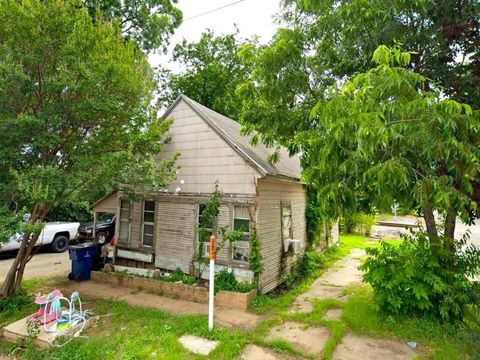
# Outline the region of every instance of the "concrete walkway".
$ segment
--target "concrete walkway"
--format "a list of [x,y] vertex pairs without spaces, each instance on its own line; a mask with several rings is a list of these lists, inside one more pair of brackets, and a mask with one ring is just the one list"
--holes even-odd
[[341,296],[345,287],[351,284],[362,282],[362,273],[358,268],[361,264],[361,259],[366,256],[365,250],[359,249],[353,249],[348,256],[336,262],[334,266],[325,273],[313,283],[308,291],[297,298],[290,309],[291,312],[302,312],[307,313],[313,311],[313,307],[312,300],[333,299],[338,299],[345,302],[346,298]]
[[[115,286],[103,283],[98,283],[91,281],[77,283],[69,282],[60,287],[64,294],[69,294],[74,291],[78,291],[82,297],[107,299],[112,298],[125,301],[130,305],[153,308],[176,315],[208,315],[208,304],[204,304],[178,299],[174,299],[148,293],[141,291],[136,291],[129,288]],[[216,307],[215,312],[215,319],[217,324],[222,326],[234,328],[249,329],[255,328],[264,318],[246,311]]]
[[[293,313],[298,312],[307,313],[314,310],[312,301],[317,300],[331,299],[348,300],[341,294],[347,285],[362,282],[362,273],[358,268],[366,254],[364,250],[358,249],[353,249],[348,256],[340,260],[330,269],[313,283],[308,291],[297,298],[290,309]],[[354,360],[361,360],[365,359],[374,360],[410,360],[415,357],[416,353],[404,343],[396,341],[362,337],[347,332],[333,352],[333,359]],[[307,326],[301,322],[287,321],[279,325],[272,327],[267,336],[267,340],[282,340],[290,343],[294,348],[315,358],[319,357],[323,353],[324,347],[330,335],[329,328],[318,326]],[[257,346],[248,346],[242,356],[241,360],[268,359],[276,360],[287,359],[283,356]],[[333,321],[341,321],[342,309],[334,308],[325,311],[324,318]]]

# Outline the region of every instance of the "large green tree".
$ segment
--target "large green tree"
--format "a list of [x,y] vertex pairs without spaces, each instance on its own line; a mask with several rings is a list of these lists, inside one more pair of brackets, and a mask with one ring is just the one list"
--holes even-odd
[[[157,117],[158,109],[152,106],[156,82],[146,57],[135,42],[122,37],[117,24],[99,19],[93,22],[87,10],[80,1],[46,0],[0,0],[0,132],[0,171],[2,175],[2,209],[9,208],[11,212],[25,211],[31,214],[28,226],[24,226],[24,234],[20,249],[0,291],[0,296],[8,296],[20,289],[25,266],[30,259],[43,221],[52,207],[83,197],[102,188],[111,188],[118,184],[129,184],[129,188],[142,184],[146,190],[164,188],[175,174],[174,159],[157,163],[152,156],[161,151],[164,137],[169,124]],[[6,231],[2,230],[0,240],[6,241]],[[0,229],[12,228],[7,222]]]
[[[252,44],[245,45],[240,51],[240,57],[251,69],[252,76],[237,88],[242,101],[241,119],[247,131],[258,131],[266,144],[280,143],[290,148],[292,152],[302,152],[304,169],[316,168],[321,160],[308,153],[319,145],[312,141],[298,142],[297,132],[317,133],[322,125],[312,111],[331,98],[330,87],[343,83],[357,73],[366,72],[373,66],[371,55],[378,45],[385,44],[391,48],[400,43],[403,48],[411,51],[410,62],[405,66],[423,78],[422,83],[425,91],[441,91],[441,97],[469,104],[474,109],[479,109],[480,89],[479,53],[480,37],[479,24],[480,10],[478,1],[446,1],[439,3],[426,0],[414,1],[373,1],[357,0],[341,1],[286,0],[281,14],[282,26],[268,45],[259,47]],[[347,189],[341,180],[337,185],[346,191],[337,194],[346,198],[355,193],[356,210],[369,210],[374,205],[368,193],[356,185]],[[480,185],[477,177],[471,177],[465,194],[473,202],[480,204]],[[342,201],[344,207],[340,208],[332,202],[329,215],[333,216],[352,208]],[[443,167],[444,176],[449,177],[454,158],[448,158]],[[470,221],[480,213],[473,207],[469,207],[469,217],[463,212],[463,220]],[[424,212],[414,200],[415,194],[411,192],[411,198],[406,205]],[[457,214],[449,213],[448,222],[453,225]],[[437,209],[447,215],[447,208],[442,207]],[[343,154],[349,149],[335,148]],[[449,141],[457,141],[454,133]],[[454,234],[449,226],[447,233]],[[356,172],[355,167],[346,171]],[[352,123],[359,120],[352,117]],[[388,200],[395,200],[393,195]]]
[[248,77],[248,67],[243,64],[237,54],[239,48],[242,43],[253,43],[248,41],[242,42],[238,37],[238,30],[235,34],[217,36],[210,30],[203,33],[198,42],[189,42],[185,40],[175,46],[172,56],[173,63],[182,70],[178,73],[162,69],[158,72],[161,89],[159,99],[164,105],[169,105],[181,92],[204,105],[226,116],[237,119],[239,114],[240,104],[238,97],[235,93],[236,87]]
[[269,45],[259,48],[250,44],[241,51],[245,63],[255,62],[253,79],[242,88],[247,90],[253,83],[257,84],[255,91],[246,91],[242,95],[250,98],[244,109],[243,117],[247,123],[253,124],[268,138],[270,134],[277,140],[289,140],[293,131],[300,127],[308,129],[311,125],[308,114],[318,99],[323,97],[326,89],[335,82],[342,81],[358,72],[365,72],[372,66],[371,55],[381,43],[390,47],[400,43],[402,48],[413,52],[409,67],[425,77],[427,89],[436,83],[443,88],[445,96],[469,104],[480,109],[480,3],[475,0],[451,0],[439,2],[427,0],[411,1],[351,0],[345,1],[323,0],[285,0],[282,7],[280,28]]
[[93,19],[99,18],[109,21],[114,21],[118,24],[123,36],[129,39],[136,41],[143,49],[148,51],[160,48],[164,50],[169,38],[177,27],[179,27],[182,21],[182,14],[180,10],[173,5],[179,1],[175,0],[125,0],[121,1],[117,0],[84,0],[83,3],[87,8]]

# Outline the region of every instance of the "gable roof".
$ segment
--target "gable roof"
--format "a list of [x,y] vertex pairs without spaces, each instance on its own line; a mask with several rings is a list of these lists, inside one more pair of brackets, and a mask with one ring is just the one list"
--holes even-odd
[[181,100],[182,100],[200,117],[225,141],[264,176],[266,175],[281,176],[300,180],[301,172],[300,160],[297,155],[290,157],[288,151],[285,147],[280,147],[280,158],[277,163],[271,164],[268,160],[269,156],[273,153],[273,149],[270,149],[260,143],[255,146],[251,144],[251,137],[247,136],[241,135],[241,125],[237,122],[206,107],[182,94],[172,103],[163,116],[165,119]]

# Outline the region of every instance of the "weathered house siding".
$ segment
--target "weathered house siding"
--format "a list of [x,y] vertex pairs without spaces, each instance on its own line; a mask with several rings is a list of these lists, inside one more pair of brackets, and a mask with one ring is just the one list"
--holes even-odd
[[178,187],[185,193],[211,193],[214,189],[214,183],[218,180],[224,193],[247,194],[255,194],[255,180],[261,175],[250,165],[203,120],[182,100],[175,107],[167,117],[174,119],[169,131],[172,140],[165,146],[164,151],[160,154],[159,159],[166,159],[171,158],[177,153],[181,153],[177,162],[180,166],[177,177],[170,187],[171,192]]
[[192,203],[176,202],[165,201],[165,199],[157,200],[155,247],[156,254],[155,261],[155,266],[160,268],[173,270],[178,267],[188,274],[194,251],[194,241],[196,229],[196,205]]
[[305,218],[306,200],[306,191],[300,183],[291,181],[285,181],[268,178],[258,180],[258,200],[257,231],[262,243],[262,251],[264,270],[260,277],[260,286],[262,292],[267,292],[273,289],[281,283],[284,275],[288,272],[291,266],[298,256],[289,254],[284,252],[281,230],[281,201],[288,201],[291,203],[292,215],[292,222],[293,238],[302,241],[302,250],[306,245],[306,222]]
[[118,199],[117,194],[118,196],[118,192],[114,192],[101,199],[96,203],[92,206],[92,210],[97,213],[111,213],[115,214],[117,211]]

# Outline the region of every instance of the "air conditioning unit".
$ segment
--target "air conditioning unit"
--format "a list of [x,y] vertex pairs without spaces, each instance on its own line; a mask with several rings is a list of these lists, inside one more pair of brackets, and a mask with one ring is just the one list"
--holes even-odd
[[302,246],[301,240],[297,240],[294,239],[290,240],[290,244],[292,244],[293,252],[296,254],[300,253]]
[[300,253],[302,246],[301,240],[293,239],[285,239],[284,242],[284,252],[288,252],[288,251],[290,247],[291,246],[294,253],[296,254]]

